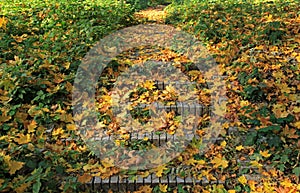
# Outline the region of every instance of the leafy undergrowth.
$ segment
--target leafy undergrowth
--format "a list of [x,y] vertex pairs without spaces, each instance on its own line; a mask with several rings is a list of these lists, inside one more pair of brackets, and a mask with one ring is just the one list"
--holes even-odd
[[[77,173],[90,159],[84,143],[78,139],[73,122],[71,104],[72,99],[71,95],[73,80],[80,61],[92,46],[104,36],[120,28],[134,24],[132,8],[128,4],[116,3],[116,1],[70,1],[35,1],[30,0],[21,2],[7,1],[1,3],[0,22],[0,60],[1,66],[0,73],[1,79],[0,84],[1,102],[0,129],[1,135],[0,142],[0,192],[45,192],[74,191],[78,190]],[[65,138],[72,138],[67,142]]]
[[[145,177],[151,172],[161,177],[171,172],[170,167],[177,167],[181,176],[191,175],[198,179],[205,178],[209,181],[220,180],[226,183],[222,185],[192,186],[178,186],[173,189],[165,184],[161,184],[155,187],[143,186],[139,192],[248,192],[299,192],[300,158],[300,145],[299,141],[300,127],[299,88],[300,82],[299,70],[300,54],[300,16],[299,1],[270,1],[263,3],[252,3],[233,1],[219,3],[217,2],[198,1],[198,3],[174,4],[167,7],[168,16],[165,21],[192,33],[203,42],[221,67],[228,80],[227,89],[228,101],[226,118],[230,121],[222,126],[224,141],[212,144],[204,154],[199,153],[200,142],[195,141],[177,158],[170,163],[148,171],[130,171],[129,177],[137,173]],[[75,74],[80,61],[88,51],[99,39],[115,30],[134,24],[132,8],[127,4],[111,2],[99,3],[92,1],[51,2],[29,1],[22,3],[11,3],[7,1],[2,7],[0,20],[1,76],[0,155],[0,192],[80,192],[81,185],[90,181],[93,176],[106,178],[114,174],[125,172],[113,166],[109,160],[98,160],[89,150],[77,134],[72,115],[72,86]],[[152,59],[160,61],[174,62],[182,71],[203,85],[203,80],[200,73],[191,68],[188,59],[170,50],[158,48],[139,48],[140,51],[130,50],[113,61],[105,71],[107,73],[100,81],[108,80],[97,90],[99,118],[111,134],[119,130],[110,110],[111,100],[110,89],[120,73],[133,64]],[[171,102],[177,99],[176,91],[171,86],[159,93],[153,82],[146,82],[131,92],[131,101],[144,103],[159,99],[166,102]],[[134,149],[144,149],[152,145],[147,138],[135,143],[128,143],[128,134],[124,133],[122,137],[116,141],[116,145],[124,145]],[[177,127],[176,114],[171,112],[167,116],[165,124],[161,129],[171,134],[175,134]],[[142,123],[148,122],[148,109],[137,110],[132,108],[131,114]],[[210,103],[207,93],[199,91],[199,100]],[[229,127],[238,127],[238,132],[229,133]],[[208,115],[201,120],[204,125],[209,119]],[[203,133],[200,129],[197,133],[200,137]],[[245,168],[244,163],[250,166]]]
[[[208,50],[214,55],[217,62],[223,69],[228,81],[228,91],[227,118],[232,121],[229,125],[239,128],[240,133],[244,133],[244,142],[236,147],[236,151],[244,151],[240,158],[249,160],[252,166],[259,168],[259,173],[264,177],[260,180],[249,180],[241,174],[250,174],[254,171],[244,171],[237,177],[239,185],[235,184],[235,189],[240,191],[281,192],[295,192],[299,183],[299,137],[300,131],[299,112],[300,68],[299,70],[300,54],[299,46],[300,42],[300,12],[299,1],[270,1],[253,3],[249,1],[224,2],[220,3],[216,1],[208,3],[200,1],[196,3],[176,4],[167,8],[168,15],[167,23],[178,26],[194,34],[201,40],[206,43]],[[228,158],[230,154],[225,151],[223,156]],[[236,163],[231,161],[233,168],[237,167]]]

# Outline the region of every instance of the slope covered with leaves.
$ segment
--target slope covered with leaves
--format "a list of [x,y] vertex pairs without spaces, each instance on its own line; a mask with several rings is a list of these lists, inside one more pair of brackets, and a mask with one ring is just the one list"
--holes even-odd
[[[265,1],[260,2],[240,1],[229,1],[223,2],[213,1],[209,3],[205,1],[194,1],[197,3],[191,3],[176,4],[167,8],[169,14],[166,22],[180,27],[194,34],[206,44],[211,53],[215,55],[216,61],[224,69],[224,75],[228,76],[228,91],[227,118],[231,121],[230,125],[238,128],[241,133],[245,133],[243,139],[244,143],[240,144],[235,149],[244,153],[235,155],[243,159],[247,158],[253,166],[258,168],[263,176],[262,181],[248,181],[242,176],[237,179],[240,184],[235,186],[236,190],[258,191],[269,192],[278,191],[295,192],[299,183],[299,111],[300,71],[299,67],[300,57],[300,33],[300,12],[299,1]],[[249,174],[254,171],[245,170],[239,174]],[[239,167],[233,160],[232,166]],[[230,153],[225,153],[223,157],[228,157]]]
[[[220,180],[226,183],[222,185],[192,186],[179,185],[173,189],[164,183],[154,187],[143,186],[139,192],[189,192],[296,192],[300,190],[299,181],[300,170],[299,159],[300,110],[299,105],[300,22],[299,1],[293,1],[273,1],[252,3],[245,1],[190,1],[184,4],[176,1],[166,9],[167,13],[166,23],[177,26],[193,34],[202,41],[213,55],[227,77],[227,89],[228,100],[226,117],[229,123],[222,125],[224,141],[211,145],[205,154],[199,154],[200,141],[192,141],[190,147],[177,158],[170,163],[148,171],[131,171],[125,173],[111,164],[110,160],[99,160],[89,150],[77,134],[72,115],[71,97],[73,80],[80,61],[91,47],[101,38],[115,30],[134,24],[132,8],[127,4],[110,1],[57,1],[42,3],[38,1],[25,1],[21,3],[5,2],[1,9],[0,26],[0,58],[1,70],[0,90],[1,96],[0,113],[0,192],[81,192],[80,186],[90,181],[93,176],[99,176],[103,179],[118,173],[134,180],[136,174],[146,177],[152,172],[159,178],[171,172],[171,167],[177,167],[180,176],[192,176],[198,179],[205,178],[209,181]],[[160,61],[172,61],[183,71],[203,85],[203,80],[200,73],[188,70],[191,66],[188,59],[168,49],[142,47],[125,53],[110,64],[100,79],[101,86],[97,91],[97,106],[99,110],[99,118],[110,133],[118,132],[118,127],[110,111],[111,99],[110,89],[119,74],[133,64],[153,59]],[[170,87],[158,93],[153,82],[147,82],[132,91],[131,99],[136,102],[151,102],[155,97],[169,102],[177,99],[176,91]],[[152,146],[148,138],[129,143],[126,132],[116,143],[134,149],[145,149]],[[176,115],[169,113],[163,129],[172,134],[176,131]],[[145,122],[149,119],[147,109],[140,111],[133,109],[131,114],[141,122]],[[199,91],[199,98],[203,101],[209,103],[209,94]],[[200,122],[205,125],[210,117],[204,117]],[[229,132],[230,127],[238,128],[237,132]],[[198,136],[203,134],[199,129]]]
[[[111,1],[39,1],[30,0],[26,1],[2,1],[0,11],[0,78],[0,91],[1,95],[0,112],[0,192],[40,192],[79,191],[76,171],[80,170],[90,160],[86,147],[74,132],[75,128],[73,122],[71,105],[73,80],[81,60],[91,47],[104,36],[120,28],[133,24],[133,12],[130,5]],[[72,140],[65,141],[66,137]]]

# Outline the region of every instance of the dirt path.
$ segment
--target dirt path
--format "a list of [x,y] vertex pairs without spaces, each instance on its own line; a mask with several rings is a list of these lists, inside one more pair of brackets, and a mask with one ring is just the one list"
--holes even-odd
[[153,22],[162,24],[165,23],[166,13],[166,11],[164,11],[165,5],[158,5],[155,7],[150,7],[146,9],[135,13],[135,17],[139,20],[140,20],[144,21],[148,23],[148,22],[153,23]]

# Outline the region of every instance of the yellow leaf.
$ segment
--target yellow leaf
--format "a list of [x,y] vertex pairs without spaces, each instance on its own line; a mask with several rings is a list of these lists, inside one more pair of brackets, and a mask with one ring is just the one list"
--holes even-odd
[[299,63],[300,61],[300,56],[299,54],[296,58]]
[[71,63],[70,62],[66,62],[65,64],[64,62],[64,67],[67,69],[69,69]]
[[293,110],[294,113],[299,113],[300,111],[300,107],[294,107]]
[[221,144],[222,147],[226,147],[226,143],[227,145],[226,141],[222,141]]
[[147,80],[143,85],[143,87],[149,90],[154,90],[152,89],[156,88],[155,83],[152,81]]
[[250,104],[249,101],[245,100],[241,100],[240,103],[241,107],[244,107],[249,105]]
[[37,124],[35,120],[32,120],[30,124],[27,126],[28,132],[29,133],[30,133],[34,132],[36,127],[37,127]]
[[144,137],[143,139],[144,141],[148,141],[150,139],[148,137]]
[[3,123],[11,119],[11,116],[1,115],[0,118],[0,123]]
[[0,188],[5,181],[4,179],[0,179]]
[[92,177],[91,175],[85,173],[85,174],[78,176],[78,180],[79,182],[85,184],[83,183],[87,183],[91,181]]
[[24,183],[19,186],[20,187],[15,188],[15,192],[18,193],[24,193],[27,188],[31,185],[31,182],[27,182],[29,183]]
[[114,167],[114,161],[110,159],[106,158],[102,160],[101,163],[102,164],[104,168]]
[[28,114],[33,117],[37,115],[39,115],[43,113],[42,110],[38,109],[38,107],[34,105],[32,106],[31,107],[28,111]]
[[263,166],[263,165],[259,163],[256,161],[250,161],[251,165],[255,167],[258,167],[259,168]]
[[300,129],[300,121],[298,121],[293,124],[297,129]]
[[213,113],[220,116],[224,116],[226,112],[226,105],[227,104],[223,103],[221,105],[217,103],[219,102],[214,102],[213,106],[214,108]]
[[145,178],[149,176],[150,174],[150,172],[148,171],[143,172],[141,175],[140,173],[140,177]]
[[267,19],[266,22],[271,22],[275,19],[273,19],[273,15],[269,14],[266,19]]
[[72,131],[76,130],[76,126],[73,124],[67,124],[66,126],[67,130]]
[[160,165],[160,166],[156,168],[156,176],[158,177],[162,177],[162,175],[164,171],[166,168],[166,166],[164,165]]
[[234,190],[228,190],[228,193],[236,193],[236,191]]
[[30,151],[34,151],[35,148],[33,144],[31,143],[30,142],[27,146],[27,147]]
[[256,46],[255,49],[258,50],[262,50],[266,47],[263,45],[259,45],[261,46]]
[[237,146],[236,149],[238,151],[240,151],[245,148],[241,145]]
[[167,185],[159,184],[159,188],[161,192],[167,192],[167,189],[168,185],[166,184]]
[[217,168],[221,166],[223,168],[229,167],[228,166],[228,161],[219,154],[210,162],[214,164],[214,166],[212,167]]
[[250,180],[249,179],[248,184],[253,192],[254,190],[255,192],[256,187],[255,189],[255,185],[258,183],[256,181]]
[[65,132],[64,131],[61,127],[59,128],[57,128],[52,131],[52,135],[54,136],[61,135]]
[[9,168],[9,172],[11,175],[16,173],[15,172],[23,167],[24,163],[23,162],[13,161],[15,160],[10,160],[8,164]]
[[3,18],[0,18],[0,28],[6,29],[6,25],[8,21],[7,20],[5,17],[1,17]]
[[272,155],[268,153],[268,150],[264,151],[260,151],[260,153],[263,157],[267,158],[271,156]]
[[283,118],[287,117],[289,113],[286,111],[286,106],[282,104],[277,104],[273,105],[273,110],[272,110],[276,117],[277,118]]
[[31,137],[30,134],[27,134],[25,135],[21,133],[16,136],[19,138],[14,138],[14,141],[21,145],[24,144],[26,144],[30,142],[31,141]]
[[245,176],[243,175],[244,176],[240,176],[238,179],[239,182],[244,185],[247,183],[247,180]]
[[281,83],[283,84],[279,84],[278,86],[281,90],[282,93],[290,93],[291,91],[289,90],[291,90],[287,83]]
[[280,182],[280,185],[286,188],[289,188],[293,186],[293,185],[290,181],[289,179],[284,179],[284,181]]

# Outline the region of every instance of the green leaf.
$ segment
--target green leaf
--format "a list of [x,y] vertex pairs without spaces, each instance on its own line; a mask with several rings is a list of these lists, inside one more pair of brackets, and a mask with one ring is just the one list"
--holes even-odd
[[40,191],[41,183],[39,178],[33,185],[33,193],[39,193]]
[[282,128],[278,125],[270,125],[272,126],[268,126],[258,130],[260,131],[258,132],[264,132],[265,133],[274,131],[278,131]]
[[300,175],[300,167],[295,167],[292,171],[295,175],[299,177]]
[[250,131],[252,132],[248,132],[245,140],[244,143],[245,146],[251,146],[255,144],[257,137],[257,131]]

